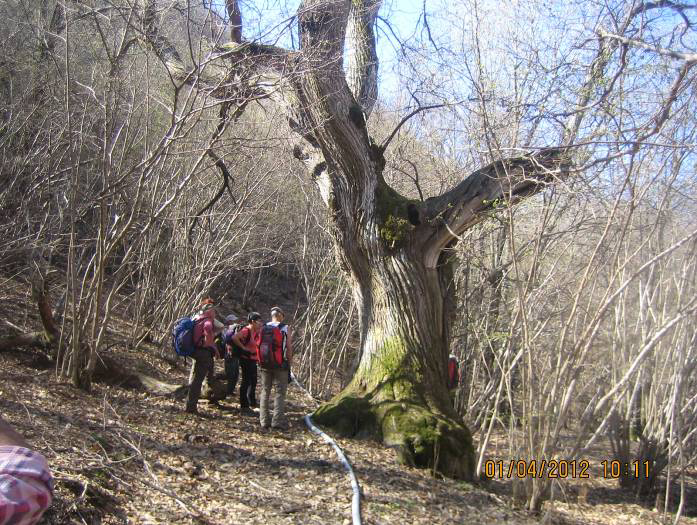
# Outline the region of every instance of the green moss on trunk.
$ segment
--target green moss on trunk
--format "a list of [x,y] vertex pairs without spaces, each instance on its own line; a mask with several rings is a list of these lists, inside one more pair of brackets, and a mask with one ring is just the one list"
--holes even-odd
[[385,394],[360,397],[352,393],[344,392],[318,409],[312,416],[318,424],[331,428],[344,437],[356,437],[377,439],[395,450],[400,461],[404,464],[419,468],[427,468],[438,474],[458,479],[471,480],[474,474],[475,462],[471,436],[466,427],[460,422],[432,411],[428,407],[414,402],[387,400]]
[[369,400],[361,397],[355,397],[349,394],[343,394],[318,408],[312,416],[315,422],[324,426],[330,427],[340,435],[344,437],[366,437],[379,438],[376,432],[378,428]]
[[462,423],[435,413],[419,405],[396,402],[379,410],[385,414],[381,419],[382,441],[397,450],[401,462],[415,467],[428,468],[443,475],[458,479],[472,479],[475,467],[472,440],[468,430]]
[[408,206],[411,204],[416,205],[418,201],[407,199],[401,195],[392,188],[380,177],[376,189],[375,200],[376,216],[379,222],[379,233],[381,238],[387,243],[390,248],[397,248],[401,246],[406,239],[413,227],[408,219]]

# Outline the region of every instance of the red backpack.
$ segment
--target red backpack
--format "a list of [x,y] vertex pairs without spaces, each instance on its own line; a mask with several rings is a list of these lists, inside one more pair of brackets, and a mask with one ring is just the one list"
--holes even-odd
[[262,327],[258,353],[259,367],[267,369],[278,369],[287,367],[287,362],[285,358],[286,340],[286,332],[282,330],[286,325],[282,323],[275,325],[271,323],[267,323]]
[[454,356],[450,356],[448,362],[448,384],[447,386],[449,390],[457,387],[460,378],[459,371],[459,365],[457,360]]

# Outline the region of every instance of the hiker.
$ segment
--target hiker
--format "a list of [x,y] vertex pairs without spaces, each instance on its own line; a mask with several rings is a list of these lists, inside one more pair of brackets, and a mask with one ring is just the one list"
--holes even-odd
[[[262,428],[286,428],[285,415],[285,398],[290,375],[289,371],[292,360],[292,350],[290,333],[288,325],[283,323],[284,314],[280,307],[272,307],[271,312],[271,321],[262,327],[258,354],[259,364],[261,371],[261,386],[260,423]],[[275,385],[274,407],[272,416],[269,415],[269,400],[273,385]]]
[[257,353],[259,338],[259,330],[262,325],[261,316],[258,312],[252,312],[248,314],[247,325],[238,331],[232,338],[232,342],[241,352],[239,361],[242,374],[242,379],[240,387],[240,408],[242,413],[248,415],[254,415],[252,408],[257,408],[256,395],[257,371]]
[[447,385],[450,401],[454,408],[456,407],[457,401],[457,390],[460,380],[460,376],[459,363],[457,358],[454,354],[450,354],[448,359],[447,368]]
[[233,395],[239,376],[239,363],[240,351],[232,342],[232,337],[243,327],[236,322],[240,319],[236,315],[230,314],[225,318],[224,323],[225,327],[221,334],[221,341],[224,360],[224,367],[227,383],[226,392],[226,396]]
[[191,356],[194,360],[190,378],[190,383],[186,409],[188,413],[197,414],[197,404],[200,396],[203,380],[207,379],[209,385],[212,385],[214,378],[214,363],[213,358],[219,354],[214,342],[214,334],[224,325],[215,319],[214,301],[208,297],[202,303],[194,319],[193,337],[195,348]]
[[10,524],[21,525],[32,525],[38,522],[51,503],[53,495],[53,479],[46,460],[44,456],[32,450],[24,440],[22,436],[0,417],[0,525]]
[[458,385],[460,380],[459,365],[457,358],[454,354],[450,354],[448,361],[448,374],[447,387],[450,392],[456,389]]

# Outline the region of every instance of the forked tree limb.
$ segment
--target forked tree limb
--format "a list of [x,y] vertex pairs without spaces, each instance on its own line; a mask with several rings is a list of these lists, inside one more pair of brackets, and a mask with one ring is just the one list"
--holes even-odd
[[547,185],[568,174],[571,166],[567,151],[563,149],[548,149],[520,157],[496,161],[474,172],[453,188],[440,196],[428,199],[423,203],[421,220],[429,224],[431,229],[423,227],[421,241],[425,249],[427,267],[435,267],[442,250],[455,240],[466,230],[487,217],[489,211],[505,206],[509,206],[544,189]]

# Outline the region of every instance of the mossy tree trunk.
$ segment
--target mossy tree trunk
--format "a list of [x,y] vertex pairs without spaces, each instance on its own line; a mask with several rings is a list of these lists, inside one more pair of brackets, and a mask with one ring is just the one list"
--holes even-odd
[[[242,24],[236,0],[225,2],[233,24],[231,41],[215,50],[218,61],[207,65],[206,76],[222,70],[218,83],[210,82],[212,95],[224,97],[244,110],[246,94],[273,99],[287,110],[291,129],[298,135],[293,154],[303,161],[319,189],[332,220],[338,261],[352,279],[354,295],[359,306],[361,338],[360,361],[354,378],[343,392],[316,412],[317,421],[352,435],[372,435],[398,450],[401,458],[412,465],[430,467],[448,476],[467,479],[473,477],[474,461],[470,434],[451,406],[446,386],[446,372],[452,310],[452,262],[447,254],[461,233],[484,218],[494,208],[512,203],[538,191],[559,174],[564,164],[559,150],[548,150],[517,158],[498,161],[471,174],[447,193],[421,201],[410,200],[390,187],[383,178],[384,154],[389,142],[377,145],[368,134],[366,124],[377,93],[377,62],[374,27],[381,0],[302,0],[296,15],[301,48],[297,52],[240,40]],[[200,85],[208,83],[202,71],[187,71],[173,45],[159,32],[151,2],[145,10],[146,38],[175,79]],[[345,61],[344,49],[352,49],[352,56]]]
[[[371,273],[365,281],[355,283],[362,321],[362,342],[360,362],[352,380],[343,392],[316,412],[315,419],[321,424],[333,427],[344,435],[375,437],[396,450],[401,461],[410,465],[426,467],[448,476],[464,479],[471,478],[475,467],[472,443],[469,432],[455,412],[446,387],[446,371],[451,313],[451,263],[444,255],[436,268],[428,268],[417,245],[393,252],[385,245],[385,253],[370,260]],[[376,244],[385,243],[376,239]]]
[[[359,364],[352,380],[345,390],[315,413],[316,422],[335,428],[344,435],[376,437],[396,450],[403,463],[428,468],[450,477],[472,479],[475,470],[474,455],[470,433],[454,410],[446,386],[447,366],[454,301],[451,249],[460,233],[486,216],[493,203],[511,202],[540,188],[543,180],[530,177],[535,172],[540,178],[552,165],[558,165],[557,151],[539,155],[495,163],[471,175],[446,195],[418,202],[400,196],[383,182],[379,158],[364,170],[369,174],[363,187],[351,200],[347,190],[339,197],[331,191],[327,200],[335,220],[338,257],[351,276],[360,314],[361,343]],[[326,177],[331,181],[340,177],[328,162]]]

